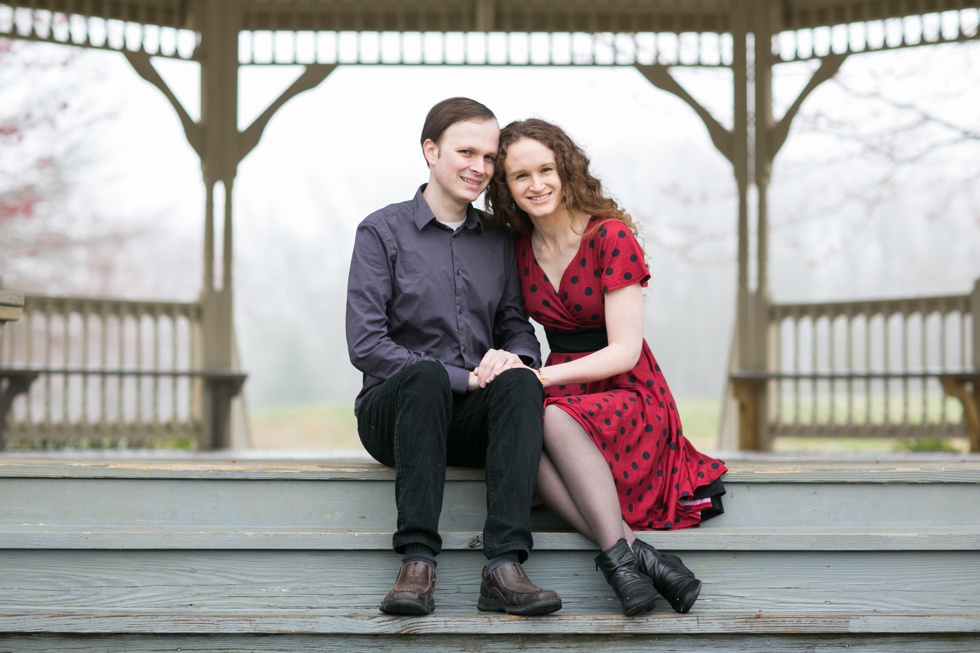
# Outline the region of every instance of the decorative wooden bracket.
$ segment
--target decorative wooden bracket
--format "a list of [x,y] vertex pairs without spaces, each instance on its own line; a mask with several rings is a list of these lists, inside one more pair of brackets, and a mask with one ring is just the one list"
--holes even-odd
[[713,115],[685,90],[670,73],[667,67],[659,64],[651,65],[636,64],[634,67],[652,83],[659,88],[676,96],[685,102],[694,110],[704,123],[711,139],[715,146],[728,160],[734,164],[733,141],[733,134],[716,120]]
[[[729,161],[733,162],[733,133],[720,124],[715,117],[684,89],[670,73],[668,67],[660,64],[650,65],[635,64],[635,68],[657,87],[674,95],[689,105],[703,121],[714,145]],[[770,130],[770,160],[775,157],[787,138],[792,123],[806,98],[821,84],[830,79],[837,73],[848,54],[831,54],[822,58],[820,67],[816,70],[805,87],[785,114]]]
[[[266,109],[245,131],[240,133],[237,161],[240,162],[258,143],[265,128],[272,117],[287,101],[300,93],[315,87],[325,79],[336,68],[338,64],[312,64],[305,67],[305,71],[275,100]],[[130,63],[140,76],[158,88],[164,95],[176,111],[185,132],[188,142],[197,154],[202,158],[203,129],[201,125],[193,120],[151,62],[150,56],[143,52],[123,52]]]
[[837,72],[847,57],[847,54],[832,54],[822,58],[820,67],[814,72],[809,81],[791,106],[784,115],[772,128],[770,132],[770,160],[774,158],[786,140],[793,120],[798,113],[804,101],[819,85],[832,78]]
[[155,86],[162,92],[176,111],[185,132],[187,140],[198,156],[202,157],[202,142],[203,136],[201,126],[192,119],[153,65],[148,54],[140,52],[124,51],[126,58],[141,77]]
[[297,95],[318,85],[337,68],[337,64],[312,64],[307,66],[304,72],[274,101],[266,109],[240,136],[239,145],[239,162],[258,144],[264,130],[272,116],[289,100]]

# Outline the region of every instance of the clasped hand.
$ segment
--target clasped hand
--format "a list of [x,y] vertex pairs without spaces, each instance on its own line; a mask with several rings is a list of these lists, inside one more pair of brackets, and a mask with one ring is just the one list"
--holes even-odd
[[478,366],[471,372],[467,390],[471,391],[480,388],[484,388],[504,371],[516,368],[526,368],[526,366],[518,355],[504,350],[490,349],[486,353]]

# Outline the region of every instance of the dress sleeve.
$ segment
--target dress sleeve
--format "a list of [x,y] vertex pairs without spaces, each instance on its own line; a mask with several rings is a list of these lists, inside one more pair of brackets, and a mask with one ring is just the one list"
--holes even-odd
[[642,247],[628,227],[618,220],[611,219],[604,222],[598,229],[594,236],[598,250],[597,260],[601,269],[602,292],[604,293],[636,283],[640,283],[642,287],[647,287],[650,274],[646,264]]

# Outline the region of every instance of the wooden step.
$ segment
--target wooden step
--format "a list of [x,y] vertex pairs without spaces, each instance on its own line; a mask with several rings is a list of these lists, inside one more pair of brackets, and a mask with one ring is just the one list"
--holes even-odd
[[[381,651],[403,651],[407,653],[531,651],[537,653],[567,653],[573,651],[612,653],[678,653],[682,652],[767,653],[893,653],[904,651],[919,653],[977,653],[976,635],[949,635],[927,639],[921,635],[865,633],[854,630],[846,634],[828,633],[812,636],[793,635],[788,628],[752,631],[739,635],[717,635],[700,633],[695,625],[687,634],[608,633],[600,620],[592,631],[573,635],[550,632],[526,634],[501,633],[498,638],[472,635],[489,626],[498,627],[500,622],[480,622],[466,637],[438,632],[437,628],[423,623],[425,617],[403,631],[358,637],[340,634],[292,634],[285,632],[273,636],[230,633],[223,635],[163,634],[66,637],[41,634],[29,636],[0,635],[0,647],[20,653],[104,652],[111,650],[146,653],[170,653],[180,651],[239,653],[377,653]],[[855,615],[849,622],[859,627],[866,615]],[[929,622],[917,621],[923,631],[928,630]],[[750,616],[751,624],[761,623]]]
[[[129,551],[105,550],[43,551],[7,550],[0,552],[3,571],[0,587],[7,607],[32,612],[110,612],[139,621],[163,613],[292,615],[315,611],[331,616],[376,615],[378,604],[397,573],[398,557],[388,552],[255,551]],[[971,551],[917,552],[837,552],[827,553],[755,551],[689,555],[691,567],[705,583],[695,614],[705,616],[716,612],[777,615],[845,614],[857,611],[945,614],[976,612],[976,581],[980,576],[980,559]],[[560,613],[565,616],[602,615],[614,617],[619,613],[618,602],[593,564],[594,551],[535,552],[524,567],[537,584],[559,591],[565,605]],[[440,615],[475,616],[483,557],[479,552],[447,551],[438,557],[437,603]],[[674,616],[663,601],[653,615]]]
[[[0,457],[0,529],[29,529],[36,523],[47,529],[151,527],[165,533],[220,529],[237,532],[389,533],[394,530],[393,471],[370,461],[264,461],[100,459],[57,460]],[[710,540],[720,532],[805,531],[826,525],[858,531],[886,527],[950,530],[975,527],[980,521],[980,457],[967,456],[955,459],[879,461],[734,461],[724,479],[728,492],[724,499],[727,513],[697,529],[658,533],[658,537]],[[485,509],[485,492],[482,470],[449,469],[441,530],[469,533],[482,531]],[[569,528],[545,510],[534,513],[536,531],[561,531]]]
[[3,456],[0,465],[0,650],[345,650],[562,650],[566,651],[699,650],[766,651],[857,650],[974,651],[980,632],[980,602],[975,598],[980,572],[980,460],[974,457],[843,461],[757,459],[729,461],[725,514],[695,529],[641,534],[657,547],[679,553],[705,584],[693,613],[679,616],[662,600],[651,614],[624,618],[612,593],[594,566],[595,546],[546,511],[535,512],[535,549],[525,567],[533,581],[560,592],[565,606],[555,615],[529,619],[477,612],[485,494],[480,470],[450,469],[442,525],[446,550],[439,557],[435,613],[418,619],[381,615],[376,606],[394,578],[400,558],[390,550],[394,519],[392,471],[366,460],[259,460],[220,458],[120,459]]

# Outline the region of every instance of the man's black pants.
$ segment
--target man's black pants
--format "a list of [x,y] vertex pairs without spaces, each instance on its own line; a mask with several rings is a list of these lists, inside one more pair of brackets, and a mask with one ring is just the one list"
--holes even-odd
[[507,370],[484,388],[461,395],[452,393],[445,368],[438,362],[425,361],[409,366],[377,387],[364,399],[358,412],[358,431],[363,446],[375,460],[396,469],[397,530],[393,537],[393,548],[401,553],[409,543],[423,543],[439,554],[443,543],[437,529],[442,506],[447,465],[485,468],[487,492],[487,516],[483,535],[485,556],[489,558],[515,550],[523,563],[531,549],[530,510],[542,448],[543,388],[533,371],[522,369]]

